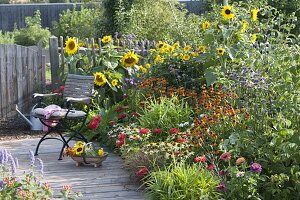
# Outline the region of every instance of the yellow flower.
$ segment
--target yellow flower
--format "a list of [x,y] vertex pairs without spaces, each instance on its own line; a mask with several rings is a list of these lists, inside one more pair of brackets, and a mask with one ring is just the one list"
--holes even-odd
[[128,51],[130,52],[125,53],[122,58],[121,61],[122,65],[127,68],[127,67],[131,67],[135,65],[139,62],[139,58],[138,57],[133,51]]
[[155,65],[156,64],[159,63],[163,63],[164,61],[164,57],[160,56],[161,55],[157,55],[154,60]]
[[185,46],[183,50],[184,52],[188,52],[191,48],[191,47],[192,46],[189,45]]
[[107,80],[104,74],[100,72],[96,72],[94,75],[95,78],[94,83],[99,86],[102,86],[106,84]]
[[185,53],[182,57],[182,59],[186,61],[190,60],[190,55],[186,54]]
[[103,148],[101,148],[98,150],[98,154],[99,156],[103,156],[104,154],[104,152]]
[[110,35],[107,35],[103,37],[101,41],[103,42],[101,43],[107,43],[111,42],[112,38]]
[[256,34],[252,34],[250,40],[253,44],[255,43],[257,39],[257,35]]
[[143,73],[147,73],[148,69],[147,71],[147,68],[146,68],[141,65],[140,67],[139,65],[139,70],[143,72]]
[[148,62],[145,66],[148,70],[151,66]]
[[84,151],[84,145],[75,145],[74,148],[74,150],[73,150],[76,155],[81,155]]
[[248,24],[249,23],[245,20],[244,19],[241,23],[242,26],[241,27],[240,32],[243,33],[247,30]]
[[251,20],[253,21],[257,21],[258,17],[257,17],[259,10],[255,8],[256,9],[251,10]]
[[77,141],[75,145],[76,146],[85,145],[85,142],[81,141]]
[[173,53],[172,55],[173,57],[177,57],[178,55],[178,53]]
[[111,84],[114,88],[115,87],[118,85],[118,80],[117,79],[113,79],[111,82]]
[[225,51],[225,49],[220,47],[221,48],[217,48],[217,51],[218,55],[224,55]]
[[76,53],[78,49],[78,45],[75,38],[70,37],[65,43],[66,47],[65,48],[66,54],[67,52],[70,56],[71,55]]
[[235,15],[233,13],[231,9],[232,9],[231,6],[227,5],[225,7],[224,5],[222,9],[221,10],[221,15],[222,15],[224,19],[229,20],[233,18],[234,18]]
[[193,52],[190,54],[194,57],[200,56],[199,55],[199,53],[197,52]]
[[206,22],[202,23],[202,28],[204,29],[208,29],[210,27],[210,23],[208,21],[204,21]]
[[202,45],[200,46],[199,46],[197,50],[201,53],[204,53],[206,51],[206,47]]
[[175,43],[171,46],[175,49],[179,48],[180,46],[181,45],[177,42]]
[[165,47],[166,43],[165,43],[161,41],[159,41],[156,45],[157,50],[158,49],[162,49],[161,48]]
[[78,45],[80,47],[85,47],[86,44],[83,42],[79,42]]

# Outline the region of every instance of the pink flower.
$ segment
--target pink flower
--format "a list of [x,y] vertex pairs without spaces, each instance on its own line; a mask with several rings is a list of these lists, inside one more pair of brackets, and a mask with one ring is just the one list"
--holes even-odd
[[116,121],[112,120],[111,119],[108,123],[110,124],[108,125],[115,125],[116,123]]
[[60,90],[56,89],[57,90],[53,90],[53,93],[60,93]]
[[215,169],[215,165],[213,164],[208,164],[207,167],[208,170],[211,171]]
[[180,130],[176,128],[172,128],[169,130],[171,134],[175,134],[180,132]]
[[162,129],[158,128],[154,128],[153,131],[153,133],[158,134],[162,133]]
[[231,158],[231,154],[228,152],[224,152],[226,153],[223,153],[220,157],[221,160],[225,161],[229,161]]
[[125,140],[117,140],[116,142],[116,146],[119,147],[120,147],[125,144]]
[[149,171],[147,167],[142,167],[137,173],[136,171],[136,176],[140,178],[142,178],[147,175]]
[[220,192],[226,192],[227,190],[226,186],[225,186],[224,182],[220,182],[218,186],[216,188],[217,191]]
[[99,124],[102,119],[103,118],[99,115],[94,117],[93,117],[91,121],[89,122],[88,127],[90,129],[94,130],[98,128],[99,126]]
[[179,143],[186,143],[187,141],[187,139],[185,138],[178,138],[175,140]]
[[260,164],[256,163],[252,163],[250,166],[250,171],[257,173],[260,173],[262,170],[262,166]]
[[141,128],[139,132],[140,134],[144,135],[149,133],[151,131],[147,128]]
[[125,119],[127,116],[127,114],[125,113],[120,113],[119,115],[119,119]]
[[115,107],[115,111],[118,112],[122,112],[123,110],[124,109],[120,106],[119,105],[116,109]]
[[64,91],[64,86],[60,86],[59,89],[60,91]]
[[204,154],[203,156],[198,156],[194,158],[194,162],[198,163],[202,163],[206,162],[206,158]]
[[126,133],[121,132],[118,136],[118,140],[125,140],[126,135],[124,134]]

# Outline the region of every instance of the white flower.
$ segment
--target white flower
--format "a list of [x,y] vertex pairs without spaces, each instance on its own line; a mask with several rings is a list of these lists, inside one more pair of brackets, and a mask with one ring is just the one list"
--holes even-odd
[[237,172],[236,177],[243,177],[245,174],[245,172]]

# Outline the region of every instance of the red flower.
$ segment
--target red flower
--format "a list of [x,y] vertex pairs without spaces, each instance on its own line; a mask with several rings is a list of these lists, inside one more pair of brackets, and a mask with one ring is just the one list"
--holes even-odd
[[118,136],[118,140],[125,140],[126,135],[124,134],[126,133],[121,132]]
[[119,115],[119,119],[124,119],[128,116],[127,115],[126,113],[122,113],[120,114]]
[[221,160],[228,161],[231,159],[231,154],[228,152],[224,152],[226,153],[223,153],[220,157]]
[[162,129],[158,128],[154,128],[153,131],[153,133],[158,134],[162,133]]
[[187,139],[185,138],[178,138],[175,140],[179,143],[186,143],[187,141]]
[[207,168],[210,172],[211,171],[215,169],[215,165],[213,164],[208,164]]
[[147,175],[149,171],[147,167],[142,167],[137,173],[136,171],[136,176],[140,178],[142,178]]
[[89,122],[88,127],[90,129],[94,130],[98,128],[99,126],[99,124],[102,119],[102,118],[100,115],[98,116],[93,117],[91,121]]
[[60,86],[59,89],[60,91],[64,91],[64,86]]
[[115,125],[116,123],[116,121],[112,120],[111,119],[108,123],[110,124],[108,125]]
[[118,112],[122,112],[123,110],[124,109],[120,106],[119,105],[116,109],[115,107],[115,111]]
[[140,134],[144,135],[149,133],[151,131],[147,128],[141,128],[139,132]]
[[137,117],[141,117],[141,114],[137,112],[133,112],[132,115],[133,116],[139,118]]
[[175,134],[180,132],[180,130],[176,128],[172,128],[169,130],[171,134]]
[[116,146],[119,147],[120,147],[125,144],[125,140],[117,140],[116,142]]
[[60,93],[60,90],[56,89],[57,90],[53,90],[53,93]]
[[206,162],[206,158],[204,154],[203,156],[198,156],[194,158],[194,162],[198,163],[202,163]]

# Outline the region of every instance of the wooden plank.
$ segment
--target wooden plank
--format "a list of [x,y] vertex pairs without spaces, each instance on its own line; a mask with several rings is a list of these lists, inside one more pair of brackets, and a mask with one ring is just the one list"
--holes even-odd
[[5,46],[0,44],[0,84],[0,116],[1,118],[5,118],[5,114],[6,114],[5,110],[6,102],[6,78],[5,74],[6,74],[5,70],[6,70],[5,56]]
[[46,92],[45,91],[46,85],[46,56],[44,55],[42,55],[41,71],[41,77],[42,93]]
[[34,60],[33,56],[34,58],[34,52],[29,48],[27,48],[28,50],[27,54],[28,58],[28,85],[27,96],[25,97],[30,96],[30,95],[33,91],[33,81],[32,81],[34,77],[33,76]]
[[29,78],[28,61],[29,63],[28,54],[28,48],[26,47],[22,47],[21,51],[22,63],[22,83],[23,81],[22,88],[23,95],[22,98],[24,103],[23,107],[23,111],[27,111],[30,105],[29,104],[28,100],[25,98],[29,95],[28,90],[29,92],[29,84],[30,80]]
[[[41,40],[39,43],[38,41],[37,48],[37,70],[36,75],[37,83],[40,87],[42,86],[41,82],[42,84],[42,53],[43,55],[42,48],[43,48],[42,45]],[[39,92],[43,89],[41,89],[41,87]]]
[[22,110],[24,102],[23,95],[23,79],[22,75],[23,75],[22,56],[22,47],[18,45],[16,45],[16,67],[17,79],[16,84],[17,82],[17,101],[16,103],[19,107]]
[[58,74],[59,64],[59,60],[58,43],[58,38],[54,36],[51,36],[49,40],[49,49],[50,57],[51,73],[51,77],[52,89],[58,88],[61,82]]
[[15,51],[14,45],[7,45],[6,48],[7,48],[6,53],[6,60],[7,74],[6,72],[7,80],[7,117],[9,117],[12,115],[11,111],[13,110],[14,96],[14,87],[15,83],[13,78],[13,74],[15,63],[15,58],[14,49]]

